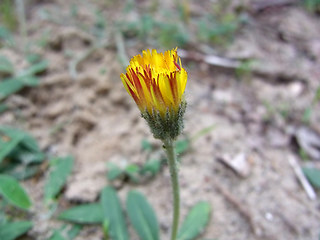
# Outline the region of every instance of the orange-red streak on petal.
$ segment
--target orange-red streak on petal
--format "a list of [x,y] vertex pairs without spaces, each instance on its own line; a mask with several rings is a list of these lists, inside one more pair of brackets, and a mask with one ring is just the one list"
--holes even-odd
[[[132,97],[138,106],[141,107],[141,103],[138,96],[136,94],[131,88],[129,84],[125,81],[125,83],[127,86],[128,90],[129,90]],[[128,80],[132,85],[132,81],[127,72],[126,75],[126,76]]]
[[[133,80],[134,86],[136,88],[137,94],[140,100],[143,101],[145,100],[145,96],[144,95],[142,86],[139,78],[138,77],[136,72],[132,69],[130,69],[131,76]],[[138,69],[135,70],[138,72]]]
[[173,97],[174,102],[176,103],[178,100],[177,84],[176,77],[176,73],[174,72],[175,73],[170,73],[170,75],[168,75],[170,86]]
[[175,66],[179,69],[180,72],[181,70],[181,68],[178,63],[174,61]]
[[[164,105],[164,100],[158,84],[157,83],[157,82],[154,78],[152,81],[152,85],[155,95],[158,100],[158,102],[161,102],[159,103]],[[159,80],[159,76],[158,74],[158,78]]]

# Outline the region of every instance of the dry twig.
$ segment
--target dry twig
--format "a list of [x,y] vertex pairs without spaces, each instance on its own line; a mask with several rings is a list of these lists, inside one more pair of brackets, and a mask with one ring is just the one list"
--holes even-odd
[[252,3],[252,7],[251,8],[254,13],[257,13],[265,10],[271,8],[277,8],[285,6],[289,6],[297,3],[297,0],[269,0],[267,1],[263,0],[259,0],[261,1],[256,1]]
[[255,235],[261,235],[261,227],[258,226],[258,225],[254,220],[252,216],[252,215],[248,209],[249,208],[242,203],[231,193],[225,188],[215,180],[214,181],[214,185],[219,192],[224,196],[226,200],[236,207],[236,208],[239,212],[247,221],[252,231]]
[[116,46],[118,53],[119,59],[121,63],[121,65],[125,68],[129,63],[129,59],[126,53],[125,46],[125,42],[122,33],[120,31],[116,31],[115,34],[115,38]]
[[[202,62],[213,66],[230,70],[236,70],[242,67],[244,62],[240,60],[231,59],[214,55],[206,55],[198,52],[179,49],[178,52],[179,56],[182,58],[188,59],[193,61]],[[297,79],[304,79],[304,76],[298,76],[294,70],[290,69],[284,69],[277,64],[258,62],[258,61],[250,65],[250,71],[258,76],[265,77],[271,79],[283,79],[289,81],[293,81]]]
[[301,168],[298,163],[297,159],[293,156],[291,154],[288,159],[290,165],[293,169],[296,176],[300,182],[307,194],[309,198],[309,199],[314,200],[316,199],[316,194],[310,183],[308,181],[302,171]]
[[240,67],[242,63],[239,61],[221,57],[214,55],[206,55],[196,52],[180,49],[179,48],[178,53],[181,58],[184,58],[196,61],[204,62],[210,65],[211,65],[224,68],[235,69]]

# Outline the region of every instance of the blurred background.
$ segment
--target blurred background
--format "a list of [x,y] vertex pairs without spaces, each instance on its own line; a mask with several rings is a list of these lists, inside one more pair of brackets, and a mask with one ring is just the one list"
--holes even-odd
[[[28,221],[31,225],[22,232],[22,239],[52,239],[54,232],[70,226],[56,216],[62,211],[79,204],[96,202],[103,187],[109,185],[115,186],[122,202],[128,190],[137,189],[145,194],[156,212],[161,230],[161,240],[169,237],[171,214],[171,193],[168,170],[165,164],[160,142],[154,140],[135,103],[123,88],[120,77],[131,57],[146,49],[156,49],[160,52],[177,47],[183,66],[188,72],[186,99],[188,104],[185,120],[185,130],[177,145],[179,154],[182,207],[182,216],[186,215],[189,208],[199,201],[206,200],[212,207],[211,220],[199,239],[276,240],[299,239],[304,240],[319,239],[320,217],[318,196],[320,183],[320,0],[174,0],[135,0],[67,0],[0,0],[0,174],[13,177],[24,188],[32,203],[28,211],[13,208],[5,195],[0,196],[0,225],[20,220]],[[99,225],[71,225],[77,230],[73,237],[63,239],[103,239],[103,231]]]

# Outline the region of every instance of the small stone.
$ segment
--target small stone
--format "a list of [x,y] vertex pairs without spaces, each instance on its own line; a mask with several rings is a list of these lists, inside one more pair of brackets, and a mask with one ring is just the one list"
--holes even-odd
[[245,153],[240,153],[233,157],[233,158],[228,155],[224,155],[221,159],[218,159],[221,161],[227,166],[231,168],[233,170],[240,176],[244,178],[248,177],[251,171],[250,165],[248,159],[248,158]]
[[272,222],[274,218],[273,214],[269,212],[267,212],[265,213],[265,217],[268,221]]
[[292,97],[298,97],[303,91],[303,87],[304,89],[303,83],[299,82],[294,82],[288,85],[288,87],[289,92],[290,92]]

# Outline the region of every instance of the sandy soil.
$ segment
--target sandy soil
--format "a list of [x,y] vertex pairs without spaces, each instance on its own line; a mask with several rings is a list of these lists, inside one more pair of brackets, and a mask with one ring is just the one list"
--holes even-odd
[[[182,209],[183,217],[192,205],[201,200],[210,201],[213,210],[210,223],[202,238],[225,240],[285,240],[289,239],[304,240],[317,239],[320,231],[319,200],[310,200],[298,180],[289,162],[294,157],[302,167],[306,164],[299,157],[297,149],[291,142],[296,130],[303,126],[301,118],[305,109],[309,107],[319,84],[320,70],[320,19],[295,5],[278,9],[273,9],[251,16],[253,21],[238,32],[233,43],[219,52],[220,56],[238,58],[253,58],[267,69],[264,74],[237,75],[233,70],[208,65],[202,62],[181,59],[189,74],[186,96],[188,105],[185,121],[185,135],[193,135],[205,127],[215,125],[214,130],[194,142],[187,154],[183,155],[180,170]],[[146,123],[140,117],[138,109],[123,87],[119,77],[124,68],[120,63],[113,36],[108,36],[110,44],[92,50],[91,54],[79,63],[77,75],[72,77],[69,66],[79,56],[94,46],[95,41],[91,35],[81,27],[81,23],[93,24],[95,10],[100,9],[106,18],[108,27],[116,21],[127,16],[118,14],[125,4],[117,3],[102,4],[95,1],[89,3],[79,1],[77,18],[70,17],[71,1],[45,1],[30,8],[30,39],[40,39],[46,32],[49,36],[46,48],[34,46],[34,50],[49,60],[49,69],[41,78],[40,87],[26,90],[7,99],[7,104],[20,111],[9,111],[1,115],[0,123],[19,126],[33,134],[47,153],[51,155],[73,154],[76,160],[74,170],[61,197],[58,212],[76,203],[96,201],[101,189],[109,183],[106,178],[106,162],[122,163],[126,162],[143,163],[147,157],[141,150],[140,141],[146,139],[159,145],[161,144],[153,140]],[[125,184],[118,191],[123,201],[128,190],[137,189],[146,194],[156,210],[162,231],[162,239],[168,238],[171,215],[171,192],[168,172],[166,168],[154,180],[142,185]],[[36,226],[29,234],[30,239],[46,239],[50,234],[51,229],[60,225],[59,221],[45,218],[47,211],[42,200],[44,175],[39,178],[30,180],[24,183],[34,202],[32,213]],[[91,226],[84,229],[76,239],[102,239],[102,233],[99,226]],[[244,174],[238,174],[223,163],[223,159],[233,159],[238,156],[245,162]],[[151,46],[128,41],[125,46],[126,54],[130,57]],[[26,64],[18,51],[2,48],[0,52],[22,66]],[[318,125],[320,118],[318,103],[312,113],[309,128],[316,132],[320,130]],[[146,3],[142,1],[138,7],[142,8]],[[206,8],[205,4],[196,8]]]

